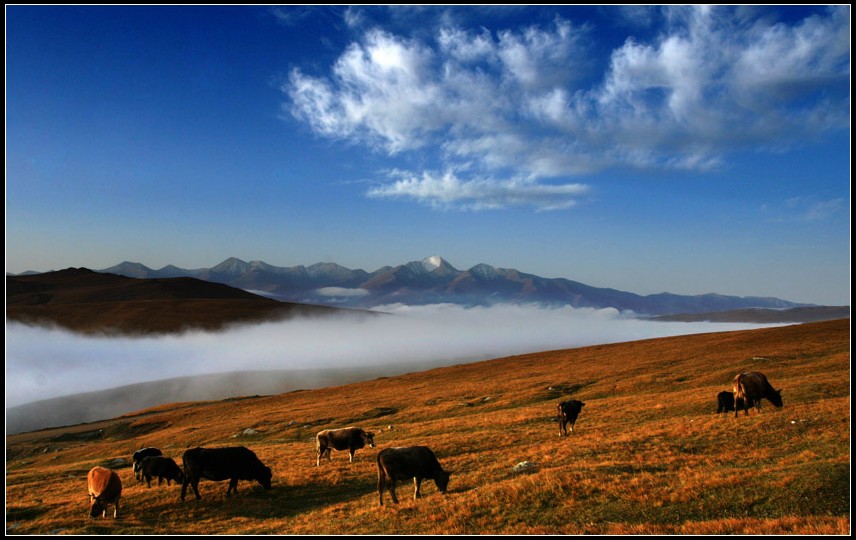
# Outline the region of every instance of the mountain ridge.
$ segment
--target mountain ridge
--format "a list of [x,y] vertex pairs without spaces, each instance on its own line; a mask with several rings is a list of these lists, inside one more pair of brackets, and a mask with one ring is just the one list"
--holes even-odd
[[646,295],[605,287],[596,287],[566,278],[547,278],[513,269],[495,267],[482,262],[466,270],[459,270],[437,254],[418,261],[412,261],[394,266],[384,266],[371,272],[360,269],[351,269],[332,262],[321,262],[308,266],[277,267],[259,260],[247,262],[233,256],[210,268],[184,269],[171,265],[156,270],[141,264],[126,261],[114,266],[96,271],[138,278],[162,278],[191,277],[260,293],[267,297],[287,302],[366,309],[393,304],[421,305],[447,303],[469,307],[499,304],[537,304],[552,307],[564,306],[599,309],[612,308],[645,316],[654,316],[687,313],[693,314],[753,308],[782,309],[813,306],[772,297],[748,296],[733,296],[715,293],[684,295],[667,292]]

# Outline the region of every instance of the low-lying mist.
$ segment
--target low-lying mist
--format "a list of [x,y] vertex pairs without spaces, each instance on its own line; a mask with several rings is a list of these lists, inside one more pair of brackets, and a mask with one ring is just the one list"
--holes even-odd
[[[765,325],[729,323],[675,323],[640,320],[611,309],[547,308],[505,305],[486,308],[465,308],[449,305],[415,307],[398,305],[381,308],[390,315],[367,316],[349,315],[304,318],[235,328],[220,333],[190,332],[179,335],[139,338],[82,336],[63,331],[6,323],[6,408],[53,397],[78,394],[142,382],[215,373],[266,370],[350,370],[388,366],[397,373],[431,367],[540,351],[686,334],[754,328]],[[205,395],[204,399],[219,399],[237,394]],[[191,399],[202,399],[197,391]],[[227,390],[211,388],[212,393]]]

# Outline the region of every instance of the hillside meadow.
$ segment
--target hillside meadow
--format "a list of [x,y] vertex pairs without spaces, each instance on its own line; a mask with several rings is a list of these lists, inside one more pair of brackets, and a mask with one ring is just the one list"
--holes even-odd
[[[14,435],[6,439],[6,534],[780,534],[850,534],[850,320],[842,320],[742,331],[692,335],[529,354],[326,388],[218,401],[170,404],[99,423]],[[135,480],[130,465],[131,453],[141,447],[158,446],[177,461],[189,446],[239,446],[249,447],[274,473],[272,490],[242,480],[237,497],[226,498],[227,482],[200,481],[201,500],[179,501],[180,485],[146,487]],[[399,483],[399,504],[378,505],[375,455],[386,446],[429,445],[452,476],[446,496],[439,494],[432,480],[422,483],[423,499],[412,500],[413,483]],[[766,373],[774,387],[783,389],[784,408],[777,409],[764,400],[762,413],[716,415],[716,394],[729,388],[735,374],[752,369]],[[89,519],[86,472],[95,465],[114,464],[124,486],[118,519]],[[375,432],[376,448],[359,449],[352,464],[345,452],[333,452],[332,461],[315,466],[314,434],[320,429],[358,425]],[[555,413],[558,401],[572,398],[586,402],[572,435],[560,438]],[[524,461],[531,465],[518,472],[513,468]]]

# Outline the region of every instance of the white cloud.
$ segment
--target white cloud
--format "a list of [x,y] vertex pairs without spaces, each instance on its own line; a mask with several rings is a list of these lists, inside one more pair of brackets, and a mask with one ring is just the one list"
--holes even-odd
[[370,294],[368,290],[360,288],[326,287],[315,290],[318,295],[328,297],[345,297],[349,298],[366,296]]
[[[431,172],[411,171],[407,177],[369,191],[371,196],[403,196],[439,207],[450,207],[449,201],[468,201],[457,208],[500,208],[520,199],[499,193],[538,193],[536,208],[569,206],[565,193],[546,183],[545,179],[578,176],[617,166],[705,171],[719,165],[728,151],[780,147],[832,129],[849,127],[849,7],[842,6],[793,24],[772,23],[756,12],[728,7],[667,8],[664,25],[652,40],[628,39],[611,53],[609,63],[592,75],[590,60],[597,29],[579,27],[561,18],[542,28],[466,30],[448,23],[433,32],[433,40],[404,37],[374,28],[343,52],[327,76],[313,77],[296,68],[284,90],[289,96],[291,113],[320,135],[368,145],[384,153],[418,156],[423,163],[435,158],[434,170],[453,170],[469,177],[443,180]],[[489,178],[525,178],[524,183]]]
[[475,210],[482,210],[512,207],[533,207],[539,210],[556,210],[568,208],[575,205],[578,198],[588,192],[589,188],[583,184],[567,184],[555,185],[515,180],[504,180],[484,179],[462,180],[453,172],[448,171],[442,174],[425,171],[419,177],[403,171],[395,174],[400,178],[392,182],[370,189],[368,193],[369,197],[410,199],[421,203],[439,208],[459,208]]

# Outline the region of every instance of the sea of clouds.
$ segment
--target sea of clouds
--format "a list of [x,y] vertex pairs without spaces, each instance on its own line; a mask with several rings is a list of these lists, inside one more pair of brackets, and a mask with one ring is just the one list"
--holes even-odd
[[[659,322],[644,320],[610,309],[548,308],[506,305],[487,308],[465,308],[451,305],[413,306],[391,305],[379,309],[386,313],[375,316],[342,316],[299,318],[280,322],[238,327],[222,332],[189,332],[179,335],[140,338],[83,336],[60,330],[6,323],[6,408],[35,401],[149,381],[208,374],[256,370],[301,370],[374,368],[386,366],[400,374],[404,365],[409,371],[532,352],[678,335],[757,328],[760,324]],[[212,395],[211,399],[227,397]]]

